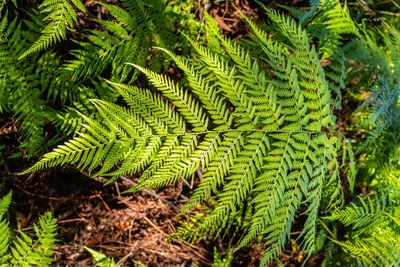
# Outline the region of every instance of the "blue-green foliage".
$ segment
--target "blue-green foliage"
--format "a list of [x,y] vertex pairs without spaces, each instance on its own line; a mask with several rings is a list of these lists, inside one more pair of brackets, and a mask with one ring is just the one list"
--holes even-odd
[[[400,211],[398,198],[399,188],[399,125],[399,62],[400,36],[396,27],[386,23],[379,30],[369,27],[365,22],[357,24],[352,21],[347,5],[341,6],[338,1],[312,1],[312,7],[310,11],[292,10],[313,37],[319,38],[321,57],[330,60],[325,68],[327,75],[331,80],[331,87],[339,97],[335,105],[340,108],[341,94],[334,86],[342,84],[339,89],[344,89],[344,85],[357,78],[358,82],[351,86],[347,98],[356,97],[361,104],[354,113],[355,125],[344,125],[351,131],[357,131],[361,134],[355,137],[347,133],[345,138],[340,134],[342,141],[343,174],[348,177],[350,193],[354,198],[353,202],[345,207],[333,209],[331,214],[324,219],[329,228],[321,228],[322,235],[329,236],[328,240],[319,238],[318,250],[326,248],[326,257],[323,264],[330,266],[334,264],[372,266],[395,266],[399,265],[398,242],[400,237],[398,216]],[[338,222],[350,228],[340,239],[335,224]],[[351,194],[367,187],[369,191],[365,197],[361,198]],[[340,75],[335,75],[330,65],[341,67]],[[347,253],[344,254],[337,250],[336,243]],[[341,57],[341,63],[337,65],[337,59]],[[367,92],[367,97],[360,95]]]
[[[364,150],[370,151],[371,155],[380,154],[375,160],[386,162],[393,160],[395,163],[399,158],[398,152],[400,143],[400,136],[397,134],[400,129],[400,105],[399,101],[400,93],[400,33],[395,27],[385,24],[385,30],[376,34],[368,35],[366,37],[364,49],[366,50],[367,58],[365,70],[366,74],[373,75],[373,78],[363,87],[369,87],[370,94],[361,106],[357,109],[355,113],[361,123],[360,128],[366,131],[366,138],[364,144],[358,148],[359,153]],[[383,41],[382,45],[378,45],[377,38],[379,38]],[[386,150],[378,152],[382,149]]]

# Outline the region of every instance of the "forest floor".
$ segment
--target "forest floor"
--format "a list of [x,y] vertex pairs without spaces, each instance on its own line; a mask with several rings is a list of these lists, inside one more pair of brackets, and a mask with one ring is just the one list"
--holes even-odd
[[[149,266],[212,266],[214,246],[225,253],[229,245],[227,240],[216,240],[204,239],[197,243],[190,243],[169,238],[170,234],[180,226],[179,221],[188,221],[190,216],[178,216],[180,210],[193,193],[193,184],[181,182],[177,186],[161,189],[157,191],[151,190],[127,194],[119,193],[131,187],[136,177],[127,177],[104,187],[100,179],[92,179],[70,167],[62,167],[39,172],[24,176],[18,176],[17,173],[31,165],[36,159],[27,160],[20,157],[21,150],[18,146],[18,125],[13,118],[2,116],[0,120],[0,143],[6,146],[1,152],[6,162],[0,171],[0,177],[5,178],[5,190],[13,189],[13,204],[11,210],[13,217],[17,219],[17,224],[20,229],[30,231],[40,215],[49,210],[53,212],[58,221],[58,242],[54,253],[55,266],[91,266],[92,258],[83,246],[89,247],[112,257],[123,266],[136,266],[140,263]],[[217,20],[225,35],[239,39],[247,33],[247,26],[240,19],[237,12],[232,5],[224,2],[211,6],[209,12]],[[235,253],[231,266],[258,266],[263,254],[263,244],[255,242]],[[304,257],[299,250],[295,240],[301,229],[301,223],[294,225],[291,240],[286,249],[279,257],[283,266],[300,266]],[[234,4],[254,21],[258,20],[263,12],[245,0],[234,0]],[[317,254],[310,259],[306,266],[318,266],[322,256]],[[272,5],[276,3],[294,5],[301,1],[269,1]],[[193,180],[194,188],[199,181]]]

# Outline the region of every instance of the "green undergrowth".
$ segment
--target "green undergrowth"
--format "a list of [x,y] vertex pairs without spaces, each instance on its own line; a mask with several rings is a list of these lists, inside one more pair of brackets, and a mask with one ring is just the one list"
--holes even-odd
[[[22,174],[67,164],[96,176],[108,177],[107,185],[122,176],[138,175],[138,184],[124,193],[169,186],[195,175],[199,180],[193,194],[181,211],[181,216],[197,209],[196,217],[183,224],[172,237],[200,243],[205,237],[225,240],[230,246],[225,260],[215,251],[216,264],[228,265],[233,254],[251,243],[258,242],[263,244],[262,266],[276,262],[292,241],[300,249],[303,263],[315,254],[322,255],[322,266],[396,266],[400,264],[399,152],[400,136],[400,41],[399,22],[392,7],[380,17],[368,6],[379,7],[379,1],[370,1],[362,5],[334,0],[311,0],[307,8],[280,6],[280,11],[259,5],[266,13],[266,22],[258,24],[236,9],[250,29],[249,40],[234,41],[220,34],[218,25],[209,14],[203,11],[205,24],[190,22],[197,19],[191,12],[197,5],[174,1],[168,4],[160,0],[149,1],[121,0],[120,5],[98,3],[108,11],[108,20],[93,20],[102,30],[87,29],[67,55],[58,55],[55,43],[68,41],[79,16],[85,16],[86,9],[80,1],[45,1],[28,15],[30,20],[13,19],[9,11],[16,8],[11,4],[3,7],[0,25],[0,66],[7,66],[1,74],[0,108],[15,114],[21,122],[22,138],[37,145],[24,145],[32,151],[42,151],[33,147],[42,147],[45,122],[48,118],[66,134],[73,133],[73,137],[46,154]],[[89,249],[99,263],[114,264],[112,260]],[[64,109],[51,107],[50,101],[63,104]],[[178,33],[175,22],[183,24]],[[26,103],[32,103],[29,113]]]

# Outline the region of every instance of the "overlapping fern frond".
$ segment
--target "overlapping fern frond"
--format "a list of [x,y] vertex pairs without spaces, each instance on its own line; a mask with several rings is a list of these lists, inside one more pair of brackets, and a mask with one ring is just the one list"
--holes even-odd
[[[90,42],[77,42],[82,48],[73,51],[72,54],[75,58],[68,61],[65,65],[65,69],[73,73],[73,78],[84,80],[88,78],[92,78],[103,73],[110,65],[112,73],[107,77],[114,81],[124,82],[133,81],[137,77],[138,71],[135,69],[132,75],[133,68],[125,64],[125,62],[133,62],[139,65],[145,65],[152,46],[156,44],[165,47],[169,48],[173,42],[172,33],[168,31],[170,24],[163,13],[165,7],[161,0],[153,0],[146,4],[138,0],[131,0],[122,2],[123,7],[118,7],[112,4],[99,3],[107,9],[117,21],[99,20],[95,20],[108,32],[91,30],[90,34],[84,35]],[[153,53],[151,62],[154,69],[160,69],[161,63],[160,53]]]
[[[393,26],[386,24],[386,31],[378,33],[376,37],[372,34],[366,36],[365,47],[368,61],[366,61],[366,72],[374,77],[367,83],[363,83],[364,87],[367,87],[371,93],[364,103],[354,113],[361,118],[361,129],[367,133],[365,141],[362,146],[358,147],[358,152],[365,151],[370,151],[386,147],[387,151],[382,151],[381,157],[385,162],[389,158],[398,159],[398,150],[400,143],[400,138],[398,134],[400,127],[400,63],[400,31]],[[379,46],[375,39],[380,36],[383,41],[383,45]],[[377,145],[378,143],[383,141],[387,144]]]
[[357,260],[359,265],[364,266],[396,266],[400,264],[400,221],[397,217],[400,211],[399,201],[398,196],[394,196],[388,197],[392,194],[391,190],[377,191],[383,196],[371,195],[365,200],[360,197],[357,205],[353,203],[344,208],[336,210],[326,219],[340,222],[347,227],[351,226],[351,230],[347,233],[349,236],[347,240],[343,241],[334,239],[334,242],[338,244],[353,257]]
[[37,52],[42,51],[58,41],[61,41],[62,39],[66,39],[67,30],[73,30],[73,24],[77,22],[76,12],[74,7],[85,13],[85,8],[80,0],[44,0],[39,8],[43,14],[46,14],[46,17],[42,20],[46,21],[50,21],[41,32],[39,39],[34,42],[30,48],[26,50],[23,54],[19,56],[19,60],[29,55]]
[[346,1],[343,6],[339,0],[315,0],[310,1],[311,7],[309,10],[300,10],[292,8],[288,8],[299,20],[304,26],[309,34],[318,39],[320,58],[325,61],[325,68],[326,76],[329,78],[331,91],[336,95],[334,102],[336,108],[340,108],[342,100],[342,91],[345,86],[344,82],[347,76],[345,71],[346,67],[346,56],[343,47],[346,43],[343,39],[343,36],[352,36],[356,40],[360,37],[360,33],[357,24],[352,20]]
[[0,221],[4,215],[8,210],[9,207],[11,203],[12,197],[12,191],[11,191],[1,199],[0,200]]
[[21,237],[16,237],[13,248],[11,246],[11,253],[13,257],[10,261],[11,264],[15,266],[46,266],[50,265],[53,261],[52,256],[54,252],[52,249],[54,247],[56,239],[55,238],[57,227],[56,219],[53,218],[51,212],[47,212],[39,218],[39,224],[34,226],[34,230],[36,238],[35,241],[25,233],[20,231],[19,233]]
[[[346,34],[356,34],[359,32],[353,20],[350,15],[346,0],[343,6],[339,0],[310,0],[310,8],[305,9],[288,7],[284,6],[282,7],[290,11],[293,16],[298,19],[300,24],[309,25],[306,27],[312,26],[320,28],[325,28],[329,31],[337,35]],[[324,34],[323,30],[320,34]]]
[[33,41],[39,33],[35,33],[41,18],[40,14],[28,14],[32,19],[32,21],[24,21],[25,25],[21,24],[18,18],[10,21],[7,10],[0,21],[0,112],[12,112],[21,123],[20,131],[23,142],[22,147],[27,148],[29,157],[43,151],[44,145],[44,128],[48,119],[57,116],[57,111],[50,107],[49,103],[59,102],[60,104],[79,102],[83,102],[82,99],[89,93],[82,94],[78,94],[78,85],[72,82],[69,77],[69,74],[61,69],[61,59],[51,50],[40,53],[33,54],[29,59],[18,59],[30,46]]
[[37,88],[40,75],[36,71],[35,66],[23,61],[17,61],[16,58],[23,52],[27,45],[26,41],[17,18],[9,23],[7,11],[0,22],[0,90],[1,94],[0,101],[0,109],[2,112],[12,110],[18,118],[22,119],[22,136],[26,141],[26,147],[30,148],[30,153],[35,153],[42,144],[43,138],[44,111],[45,109],[44,101],[40,98],[41,92]]
[[[328,134],[335,129],[331,114],[329,84],[314,47],[310,47],[306,32],[290,18],[270,10],[266,11],[286,40],[284,44],[270,38],[252,22],[248,21],[258,39],[271,72],[265,71],[242,47],[223,37],[219,37],[226,54],[218,55],[191,41],[198,57],[193,60],[176,55],[169,51],[164,50],[186,74],[191,89],[181,88],[167,77],[133,64],[135,68],[144,73],[158,92],[133,86],[110,82],[125,100],[127,107],[99,100],[91,100],[99,113],[99,119],[93,119],[83,115],[85,132],[50,152],[24,173],[64,164],[75,164],[77,168],[87,169],[94,175],[110,176],[112,181],[122,175],[141,172],[140,182],[131,190],[164,186],[189,177],[199,168],[203,170],[202,180],[183,212],[201,203],[213,194],[218,196],[215,208],[198,230],[204,233],[216,233],[226,223],[225,219],[242,207],[244,202],[249,202],[251,216],[250,225],[243,235],[239,246],[244,246],[257,236],[263,236],[268,247],[262,263],[268,263],[283,249],[296,213],[303,202],[308,204],[305,212],[308,216],[302,233],[304,249],[309,252],[313,251],[317,226],[317,217],[324,186],[337,183],[336,138]],[[329,196],[335,199],[338,192]],[[122,160],[122,165],[116,166]]]
[[9,224],[7,220],[2,218],[6,214],[11,203],[12,197],[12,191],[10,191],[7,195],[3,196],[0,200],[0,266],[2,267],[6,267],[9,260],[11,258],[9,254],[8,255],[9,248],[10,242],[11,244],[12,233],[8,226]]

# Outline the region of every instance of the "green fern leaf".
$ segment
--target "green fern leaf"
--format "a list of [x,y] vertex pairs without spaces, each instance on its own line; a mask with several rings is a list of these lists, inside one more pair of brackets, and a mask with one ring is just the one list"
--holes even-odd
[[112,267],[116,266],[116,265],[113,258],[109,258],[105,255],[92,249],[85,246],[84,248],[92,255],[93,259],[93,264],[95,264],[95,266],[102,267]]
[[[33,53],[44,50],[56,42],[66,39],[66,34],[67,30],[71,30],[73,28],[73,24],[77,22],[76,13],[72,5],[68,1],[60,0],[44,0],[42,4],[38,7],[40,8],[42,13],[48,14],[44,20],[49,20],[51,21],[43,30],[39,39],[26,51],[18,58],[21,59]],[[85,13],[85,8],[82,3],[78,0],[73,0],[72,3],[80,10]]]
[[[262,264],[267,264],[283,250],[296,215],[301,205],[307,202],[305,212],[308,216],[302,232],[304,250],[309,254],[314,251],[318,224],[318,213],[325,186],[336,190],[334,196],[340,196],[340,185],[338,181],[337,138],[328,135],[335,131],[332,114],[329,84],[315,48],[310,46],[307,33],[291,19],[268,9],[268,14],[286,40],[282,43],[269,37],[252,22],[248,20],[264,52],[265,60],[271,71],[267,71],[241,46],[215,33],[226,53],[216,54],[190,40],[198,55],[194,60],[178,56],[167,50],[163,49],[187,75],[190,89],[182,88],[165,76],[131,63],[137,69],[144,73],[156,90],[144,89],[113,82],[109,82],[126,102],[126,106],[113,104],[98,100],[92,100],[99,117],[91,118],[81,114],[84,132],[45,155],[41,160],[24,173],[64,164],[75,164],[78,168],[96,171],[94,175],[111,176],[110,182],[125,174],[141,173],[138,184],[127,192],[148,188],[167,186],[181,179],[188,179],[198,170],[202,172],[202,179],[192,198],[182,210],[184,212],[200,204],[215,194],[218,198],[212,213],[194,229],[196,238],[208,233],[219,235],[224,228],[234,224],[234,215],[247,212],[247,224],[239,244],[240,248],[261,235],[268,246]],[[250,210],[244,211],[244,203],[248,204]]]
[[11,238],[11,232],[8,226],[8,222],[4,220],[0,220],[0,266],[8,266],[11,256],[7,253],[9,249],[9,246]]
[[34,224],[34,229],[36,236],[37,240],[32,240],[28,235],[20,231],[19,233],[21,237],[16,237],[14,244],[15,247],[11,247],[11,250],[13,258],[10,261],[12,265],[17,266],[46,266],[50,265],[53,261],[52,256],[54,252],[52,249],[55,243],[55,237],[57,228],[56,219],[54,219],[51,213],[47,212],[39,218],[39,225]]
[[0,221],[4,215],[5,214],[6,214],[11,203],[12,199],[12,191],[11,191],[1,199],[0,200]]

